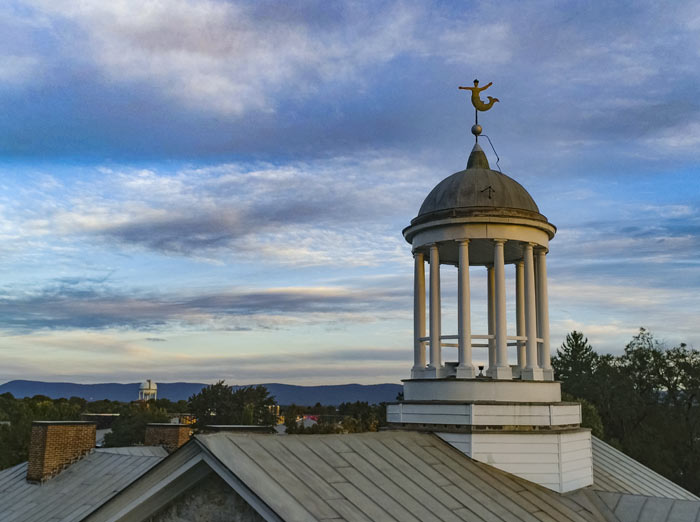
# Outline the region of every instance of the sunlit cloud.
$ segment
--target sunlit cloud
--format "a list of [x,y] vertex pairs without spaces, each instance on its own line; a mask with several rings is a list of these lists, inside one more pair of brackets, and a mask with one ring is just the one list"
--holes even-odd
[[239,288],[199,293],[135,295],[122,293],[108,286],[95,285],[84,282],[69,284],[62,282],[55,286],[22,295],[0,299],[0,329],[8,331],[29,332],[46,329],[51,330],[122,328],[133,330],[192,328],[206,330],[246,331],[256,329],[277,328],[312,324],[341,322],[346,323],[376,321],[376,315],[405,309],[403,303],[409,300],[407,292],[389,288],[309,287],[268,288],[259,290]]

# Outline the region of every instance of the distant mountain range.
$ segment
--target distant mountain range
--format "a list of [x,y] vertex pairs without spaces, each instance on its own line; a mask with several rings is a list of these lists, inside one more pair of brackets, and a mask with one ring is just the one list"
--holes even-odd
[[[402,391],[402,385],[389,383],[370,385],[351,384],[316,386],[303,386],[274,383],[264,383],[271,395],[275,396],[279,404],[313,405],[319,402],[325,405],[335,405],[345,402],[361,401],[371,403],[389,402],[395,400],[398,393]],[[90,401],[106,399],[126,402],[138,399],[139,383],[120,384],[116,383],[81,384],[62,382],[51,382],[15,380],[0,385],[0,394],[9,392],[16,398],[30,397],[36,395],[43,395],[53,398],[61,398],[80,397]],[[166,398],[173,401],[184,400],[199,392],[207,384],[197,383],[175,382],[177,383],[158,383],[158,398]]]

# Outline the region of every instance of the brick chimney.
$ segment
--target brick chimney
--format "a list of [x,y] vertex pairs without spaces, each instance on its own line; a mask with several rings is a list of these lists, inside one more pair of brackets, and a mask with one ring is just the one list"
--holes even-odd
[[31,482],[42,482],[57,474],[69,465],[91,451],[95,447],[96,435],[96,423],[79,421],[33,421],[30,441],[27,480]]
[[170,454],[190,440],[192,433],[192,426],[187,424],[161,423],[149,423],[146,428],[145,441],[145,446],[163,446]]

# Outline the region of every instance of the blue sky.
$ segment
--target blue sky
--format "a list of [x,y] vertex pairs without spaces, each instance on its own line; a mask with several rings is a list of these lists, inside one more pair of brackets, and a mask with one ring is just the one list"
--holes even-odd
[[[553,347],[572,329],[583,330],[597,350],[618,353],[641,325],[667,343],[700,346],[700,101],[700,5],[696,2],[288,2],[27,0],[4,2],[0,16],[0,382],[18,378],[87,382],[157,380],[314,383],[395,382],[407,376],[412,358],[412,258],[401,233],[435,183],[465,166],[472,141],[468,131],[474,115],[458,85],[494,81],[489,93],[502,101],[480,119],[495,145],[502,170],[523,184],[558,231],[549,256],[550,312]],[[472,269],[474,332],[485,329],[484,268]],[[455,274],[444,268],[445,334],[455,330]]]

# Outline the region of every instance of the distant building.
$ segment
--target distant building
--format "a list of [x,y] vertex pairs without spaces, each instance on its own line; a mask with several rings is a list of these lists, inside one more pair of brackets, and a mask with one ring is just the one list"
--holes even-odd
[[281,415],[280,414],[280,406],[277,404],[272,405],[268,406],[269,411],[274,415],[275,423],[279,424],[284,422],[283,418],[280,422]]
[[155,382],[149,379],[143,382],[142,382],[139,388],[139,395],[138,400],[143,401],[155,400],[157,397],[157,386]]
[[192,425],[196,423],[196,418],[193,414],[187,413],[172,413],[170,417],[170,422],[174,424],[181,424]]

